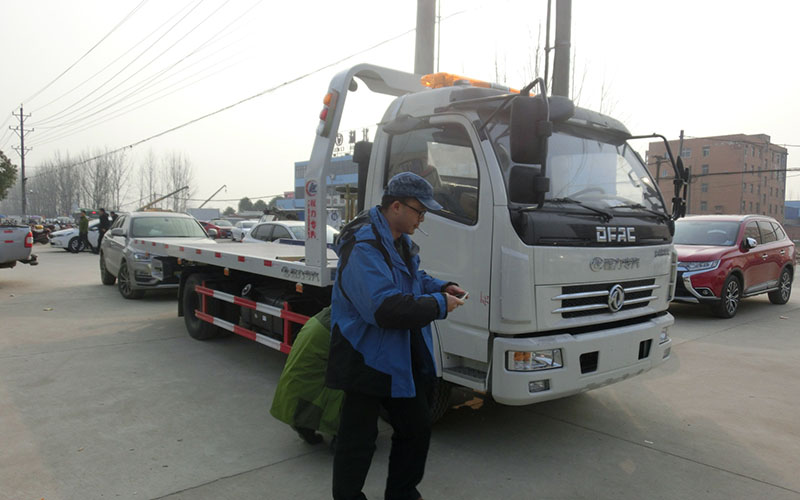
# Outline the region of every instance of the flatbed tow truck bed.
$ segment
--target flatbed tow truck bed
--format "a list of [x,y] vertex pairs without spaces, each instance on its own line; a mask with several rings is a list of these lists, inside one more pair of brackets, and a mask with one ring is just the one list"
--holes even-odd
[[[201,263],[301,283],[305,285],[321,286],[320,268],[305,265],[305,246],[297,240],[280,240],[276,242],[250,243],[241,243],[235,242],[179,245],[172,239],[167,240],[155,238],[135,238],[132,247],[158,257],[172,257],[186,261]],[[336,254],[329,248],[327,254],[327,272],[333,282],[338,260]]]

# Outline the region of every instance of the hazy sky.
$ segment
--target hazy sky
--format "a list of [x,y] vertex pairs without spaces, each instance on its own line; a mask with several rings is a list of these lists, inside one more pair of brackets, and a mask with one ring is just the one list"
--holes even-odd
[[[36,129],[26,137],[28,174],[57,154],[74,156],[127,146],[275,87],[257,98],[127,150],[135,163],[151,150],[159,156],[177,151],[190,159],[196,174],[194,198],[205,199],[224,184],[228,187],[209,206],[226,207],[245,195],[254,199],[293,190],[294,162],[308,159],[326,86],[337,71],[362,62],[413,71],[416,0],[390,2],[357,0],[288,2],[245,0],[0,0],[0,50],[3,73],[0,85],[0,148],[18,165],[19,156],[11,147],[19,140],[7,127],[18,124],[10,113],[25,105],[26,127]],[[741,133],[770,135],[773,143],[789,145],[788,167],[800,168],[800,132],[795,125],[799,113],[797,39],[800,3],[792,1],[573,0],[572,39],[581,106],[599,109],[604,88],[603,110],[623,121],[633,133],[659,132],[674,140],[682,128],[689,137]],[[532,78],[539,31],[545,32],[546,0],[442,0],[438,69],[491,81],[503,81],[518,89]],[[357,94],[348,97],[344,128],[375,127],[388,101]],[[800,174],[790,173],[786,196],[800,199]],[[126,199],[136,203],[138,179],[132,178]]]

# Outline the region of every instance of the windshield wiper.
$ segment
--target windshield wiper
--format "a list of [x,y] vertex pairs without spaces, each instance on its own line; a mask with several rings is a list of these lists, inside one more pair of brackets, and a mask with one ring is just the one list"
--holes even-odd
[[633,204],[620,205],[611,207],[612,209],[621,208],[626,208],[643,210],[660,218],[666,221],[670,218],[664,213],[654,210],[647,207],[639,203],[631,203]]
[[[607,221],[614,217],[613,213],[602,209],[585,204],[579,200],[567,197],[558,198],[544,199],[545,203],[566,204],[575,204],[591,211],[603,217]],[[537,207],[526,207],[521,209],[522,212],[535,210]]]

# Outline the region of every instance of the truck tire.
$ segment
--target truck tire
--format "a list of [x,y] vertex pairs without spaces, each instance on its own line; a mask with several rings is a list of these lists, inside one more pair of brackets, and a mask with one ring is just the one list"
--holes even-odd
[[432,423],[437,422],[446,412],[450,407],[450,399],[452,387],[452,384],[440,378],[436,382],[434,389],[433,400],[431,406]]
[[792,269],[785,267],[780,275],[778,285],[779,289],[768,293],[768,296],[771,303],[779,305],[787,303],[790,297],[792,288],[793,274]]
[[101,282],[105,285],[114,285],[116,281],[116,277],[109,272],[107,270],[104,260],[104,255],[101,253],[99,261],[101,278]]
[[[437,422],[446,412],[450,407],[449,403],[452,389],[452,384],[440,378],[435,383],[430,407],[431,411],[431,420],[432,424]],[[381,419],[390,424],[389,414],[385,407],[381,405],[379,408],[379,415]]]
[[131,300],[141,299],[144,295],[144,291],[133,289],[132,286],[130,272],[126,262],[122,261],[118,272],[117,281],[118,290],[123,298]]
[[[200,319],[195,314],[195,310],[200,308],[201,296],[195,291],[195,287],[204,281],[205,276],[198,274],[193,274],[186,280],[181,298],[185,324],[187,331],[192,338],[198,340],[208,340],[220,336],[222,332],[220,328],[214,325]],[[214,315],[218,305],[213,299],[207,301],[208,309],[208,313]]]

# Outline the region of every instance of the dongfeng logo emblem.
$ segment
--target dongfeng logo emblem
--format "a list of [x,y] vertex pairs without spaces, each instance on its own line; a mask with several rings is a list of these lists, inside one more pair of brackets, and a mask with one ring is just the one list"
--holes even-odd
[[624,304],[625,300],[625,293],[624,289],[621,285],[617,284],[610,289],[609,294],[608,305],[611,312],[614,313],[620,311]]

